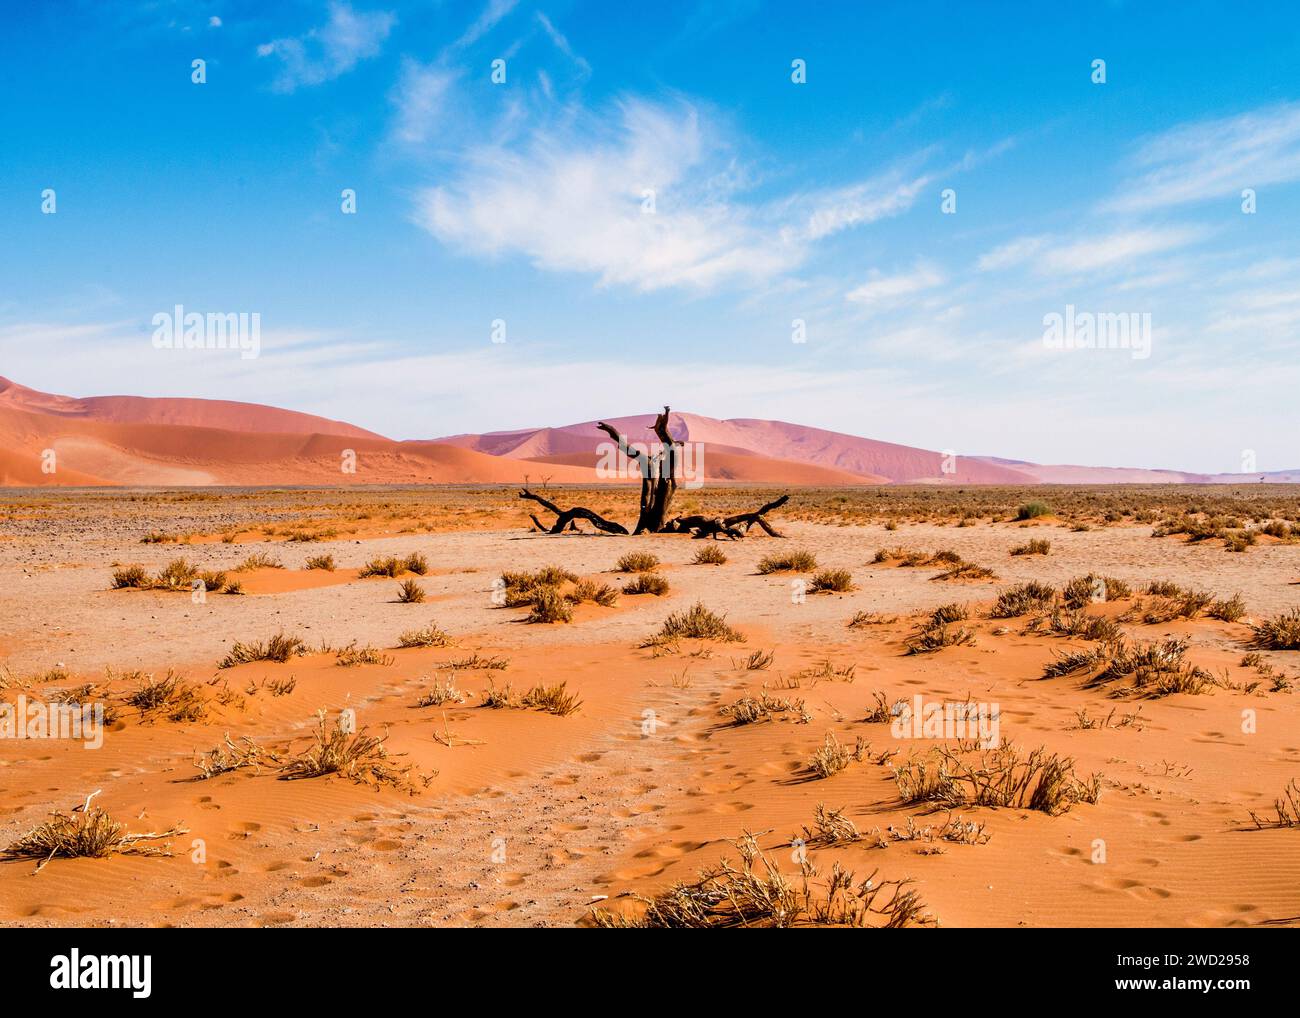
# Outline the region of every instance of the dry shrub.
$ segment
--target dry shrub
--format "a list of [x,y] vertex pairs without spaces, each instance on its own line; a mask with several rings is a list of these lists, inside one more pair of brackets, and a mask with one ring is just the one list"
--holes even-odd
[[805,550],[797,550],[791,552],[775,555],[766,556],[758,563],[757,570],[759,574],[767,574],[786,571],[803,572],[810,572],[816,569],[817,565],[816,557],[812,552]]
[[1023,521],[1051,515],[1052,511],[1049,505],[1041,501],[1031,501],[1019,506],[1017,510],[1015,519],[1018,521]]
[[1067,608],[1076,609],[1095,602],[1120,600],[1129,598],[1133,594],[1130,585],[1124,581],[1110,576],[1090,573],[1084,576],[1072,578],[1062,589],[1062,600]]
[[[894,706],[888,698],[887,694],[880,691],[873,691],[874,706],[863,720],[866,723],[890,723],[895,715]],[[906,701],[897,701],[902,704]]]
[[139,711],[145,717],[160,715],[168,720],[180,722],[201,720],[207,714],[207,704],[197,685],[187,682],[170,669],[163,677],[151,675],[139,677],[137,688],[123,697],[123,702]]
[[433,622],[422,629],[404,631],[399,637],[399,648],[441,648],[454,646],[453,639]]
[[247,557],[234,571],[239,572],[261,569],[284,569],[283,564],[277,559],[264,552],[257,552]]
[[949,603],[934,609],[929,617],[929,625],[936,626],[968,620],[970,611],[966,605],[955,603]]
[[1092,615],[1080,608],[1063,610],[1059,607],[1053,609],[1049,614],[1038,617],[1031,622],[1029,628],[1036,630],[1045,627],[1050,634],[1096,641],[1112,641],[1123,635],[1117,622],[1107,617]]
[[114,855],[131,854],[157,856],[170,856],[170,846],[157,847],[149,843],[189,833],[184,827],[176,827],[162,832],[128,833],[124,824],[114,821],[106,811],[91,804],[98,791],[88,797],[84,805],[70,813],[55,811],[50,814],[51,819],[36,827],[7,846],[2,855],[6,860],[35,859],[41,860],[35,872],[40,872],[54,857],[75,858],[104,858]]
[[723,565],[728,560],[724,551],[715,544],[711,543],[697,550],[693,559],[693,564]]
[[1184,659],[1189,642],[1184,638],[1169,639],[1156,643],[1136,643],[1122,637],[1102,643],[1095,650],[1074,652],[1059,657],[1045,667],[1043,678],[1050,678],[1065,675],[1081,675],[1087,687],[1094,688],[1109,685],[1132,675],[1132,684],[1112,690],[1112,695],[1137,695],[1153,698],[1179,693],[1200,694],[1221,683],[1210,673]]
[[800,839],[806,847],[822,847],[852,843],[860,840],[861,835],[853,821],[843,815],[843,809],[837,810],[827,808],[824,803],[820,802],[815,805],[813,827],[803,826],[803,833]]
[[1275,819],[1262,818],[1253,811],[1249,811],[1251,818],[1259,829],[1267,827],[1286,827],[1291,828],[1300,827],[1300,784],[1293,778],[1284,789],[1282,794],[1274,801]]
[[219,662],[218,667],[224,669],[251,662],[260,661],[286,662],[292,657],[307,653],[306,645],[301,638],[278,633],[264,643],[260,641],[250,643],[236,642],[226,656]]
[[495,709],[515,708],[519,706],[511,685],[507,683],[503,688],[498,689],[490,679],[489,686],[483,693],[483,699],[479,706]]
[[850,762],[864,760],[867,748],[859,736],[853,750],[848,749],[838,742],[833,733],[827,733],[824,743],[810,758],[807,768],[817,778],[827,778],[847,768]]
[[371,560],[360,569],[358,574],[359,578],[378,577],[396,578],[403,570],[403,562],[395,557],[388,557],[379,557]]
[[455,670],[505,670],[509,664],[509,659],[495,656],[483,656],[476,651],[468,657],[446,662],[446,667]]
[[112,589],[123,589],[130,588],[141,589],[149,586],[149,578],[147,572],[141,565],[133,564],[115,570],[112,575]]
[[713,612],[700,602],[696,602],[690,609],[671,613],[663,624],[660,631],[642,644],[644,648],[688,638],[714,640],[721,642],[744,642],[745,637],[727,624],[724,616]]
[[1282,650],[1293,650],[1300,649],[1300,608],[1293,608],[1284,613],[1251,626],[1253,633],[1251,645],[1259,649]]
[[335,651],[336,658],[335,665],[342,667],[353,667],[363,665],[392,665],[395,659],[381,650],[370,645],[358,647],[355,640],[346,646]]
[[1163,624],[1179,619],[1192,619],[1214,604],[1214,595],[1208,592],[1181,588],[1173,597],[1163,597],[1155,604],[1146,609],[1142,617],[1143,621],[1148,624]]
[[918,627],[907,643],[907,654],[912,655],[934,652],[946,647],[973,644],[975,640],[974,633],[968,628],[930,621]]
[[398,603],[421,603],[425,601],[426,594],[423,588],[413,579],[408,579],[400,585],[397,599]]
[[199,576],[198,569],[185,558],[180,557],[171,561],[158,573],[153,585],[159,588],[171,590],[189,590],[193,580]]
[[359,783],[375,787],[385,785],[414,791],[413,777],[427,785],[434,775],[422,776],[410,765],[393,765],[384,746],[387,737],[370,736],[364,728],[355,732],[346,729],[341,714],[332,728],[328,726],[326,711],[317,711],[317,727],[313,735],[313,744],[299,754],[282,762],[280,775],[283,780],[295,780],[337,774]]
[[659,567],[660,561],[656,555],[645,552],[631,552],[622,556],[616,564],[615,571],[629,573],[650,571]]
[[414,552],[408,555],[401,563],[402,568],[411,573],[422,576],[427,574],[428,570],[428,565],[426,557],[422,553]]
[[551,686],[541,685],[533,686],[519,701],[521,706],[542,711],[561,717],[567,717],[578,711],[582,705],[576,694],[566,693],[566,683],[562,682]]
[[787,928],[812,925],[897,928],[931,923],[915,891],[905,889],[907,881],[877,881],[874,874],[855,884],[854,874],[842,870],[837,862],[821,888],[813,883],[818,871],[807,860],[802,864],[797,886],[760,850],[754,836],[748,833],[734,843],[740,854],[740,869],[734,868],[726,858],[714,867],[701,870],[697,882],[679,882],[654,898],[637,898],[645,912],[636,918],[602,909],[592,910],[592,924],[604,928]]
[[669,584],[667,580],[658,574],[650,572],[641,572],[631,581],[623,586],[623,593],[630,595],[645,594],[652,594],[660,597],[669,591]]
[[1032,611],[1040,610],[1050,606],[1056,599],[1056,590],[1050,586],[1036,581],[1027,581],[999,591],[996,601],[990,612],[990,618],[1010,618],[1022,616]]
[[776,715],[789,715],[801,723],[811,719],[802,699],[775,698],[764,691],[758,698],[745,696],[733,703],[719,708],[719,715],[731,718],[733,725],[738,726],[760,722],[777,720]]
[[746,660],[744,666],[746,670],[765,670],[770,667],[774,660],[774,651],[764,651],[760,649],[752,652]]
[[936,581],[947,581],[961,579],[983,579],[994,578],[995,574],[992,569],[962,560],[951,565],[946,569],[931,578]]
[[1033,539],[1023,545],[1013,547],[1009,553],[1013,556],[1040,555],[1049,555],[1052,542],[1044,539]]
[[307,570],[320,570],[332,572],[336,570],[336,566],[334,558],[332,554],[324,554],[308,558],[305,565]]
[[532,608],[526,620],[530,623],[568,623],[572,621],[574,611],[571,604],[555,587],[544,587],[536,590],[532,600]]
[[241,769],[250,768],[259,773],[262,765],[280,765],[281,761],[275,754],[261,747],[250,738],[242,737],[237,744],[227,732],[222,743],[195,761],[194,766],[200,771],[195,780],[204,780]]
[[1239,621],[1246,613],[1246,604],[1239,593],[1227,599],[1222,599],[1214,601],[1207,610],[1207,614],[1211,617],[1225,622],[1234,623]]
[[609,585],[590,580],[581,580],[564,596],[573,603],[583,603],[590,602],[606,607],[612,607],[618,603],[618,591]]
[[854,589],[851,575],[848,571],[841,569],[823,570],[815,575],[809,586],[809,592],[813,593],[822,592],[848,592]]
[[1014,746],[1006,745],[982,752],[972,763],[943,746],[922,757],[914,757],[900,766],[892,766],[900,797],[904,803],[929,803],[942,808],[982,806],[1022,808],[1057,815],[1065,812],[1078,802],[1095,803],[1099,797],[1101,776],[1094,774],[1085,780],[1076,775],[1072,758],[1049,754],[1043,746],[1025,755]]
[[437,707],[449,703],[460,704],[464,702],[466,694],[455,687],[454,677],[437,682],[417,700],[416,707]]

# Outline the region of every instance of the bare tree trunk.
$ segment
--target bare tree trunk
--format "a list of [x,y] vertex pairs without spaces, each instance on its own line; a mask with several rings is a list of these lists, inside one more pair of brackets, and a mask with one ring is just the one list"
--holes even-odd
[[606,432],[617,444],[619,449],[638,465],[642,480],[638,519],[633,534],[663,532],[677,485],[676,476],[680,446],[668,432],[669,407],[665,406],[663,412],[658,415],[652,428],[660,442],[660,449],[653,454],[636,449],[628,442],[627,438],[610,425],[601,422],[596,426]]
[[580,506],[562,510],[552,502],[524,488],[519,493],[519,498],[535,501],[558,516],[556,522],[547,530],[534,515],[530,517],[538,528],[553,534],[562,533],[565,528],[573,525],[579,518],[588,520],[599,530],[612,534],[627,535],[628,531],[623,525],[605,519],[589,509]]
[[[677,472],[681,454],[681,444],[673,439],[668,431],[670,408],[666,406],[651,428],[661,443],[659,450],[653,454],[633,447],[613,426],[600,422],[596,425],[616,442],[620,451],[637,464],[641,479],[638,519],[633,533],[688,533],[697,538],[742,538],[756,524],[772,537],[783,537],[765,518],[766,514],[784,505],[790,498],[785,494],[756,510],[723,518],[695,515],[668,519],[677,486]],[[600,531],[611,534],[627,535],[628,531],[623,525],[606,519],[586,507],[578,506],[563,510],[549,500],[525,487],[519,493],[519,498],[534,501],[557,516],[555,522],[548,528],[535,516],[529,516],[538,530],[552,534],[561,533],[567,528],[576,532],[578,519],[587,520]]]

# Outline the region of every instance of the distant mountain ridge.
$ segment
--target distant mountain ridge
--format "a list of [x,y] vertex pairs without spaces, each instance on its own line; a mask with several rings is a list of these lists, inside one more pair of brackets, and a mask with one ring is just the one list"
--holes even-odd
[[[595,468],[607,437],[590,421],[561,426],[453,436],[427,441],[397,441],[348,423],[266,405],[220,400],[124,396],[74,397],[44,393],[0,377],[0,485],[316,485],[421,483],[438,484],[516,484],[524,482],[601,483]],[[988,456],[962,457],[785,422],[749,418],[721,419],[674,411],[668,424],[673,437],[700,445],[704,481],[799,486],[848,486],[896,483],[982,484],[1201,483],[1300,482],[1300,470],[1255,474],[1194,474],[1181,471],[1037,464]],[[653,442],[653,413],[607,420],[634,441]]]

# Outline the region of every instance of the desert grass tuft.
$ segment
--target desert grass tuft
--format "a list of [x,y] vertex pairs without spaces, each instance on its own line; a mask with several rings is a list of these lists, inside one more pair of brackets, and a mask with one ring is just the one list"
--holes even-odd
[[123,703],[139,711],[142,716],[148,718],[160,716],[172,721],[181,722],[202,720],[207,714],[207,703],[197,685],[188,682],[170,669],[164,676],[157,677],[150,675],[139,678],[137,688],[123,696]]
[[658,574],[650,572],[641,572],[635,578],[623,586],[623,593],[628,595],[649,594],[661,596],[668,592],[669,584],[667,580]]
[[1300,608],[1293,608],[1279,615],[1252,625],[1253,636],[1250,644],[1257,649],[1282,650],[1300,650]]
[[355,640],[335,651],[335,665],[342,667],[353,667],[363,665],[392,665],[395,659],[379,649],[369,645],[358,647]]
[[430,648],[453,647],[454,643],[451,637],[433,622],[422,629],[404,631],[399,637],[399,648],[412,648],[417,647]]
[[79,809],[67,813],[53,811],[49,819],[8,845],[0,855],[7,860],[32,859],[40,860],[35,872],[40,872],[53,858],[104,858],[114,855],[130,854],[156,856],[171,855],[169,846],[158,847],[150,843],[188,833],[184,827],[175,827],[161,832],[131,833],[100,807],[92,806],[92,801],[99,792],[94,792]]
[[714,543],[710,543],[699,549],[692,560],[694,564],[722,565],[726,563],[727,559],[726,553]]
[[1021,616],[1050,606],[1056,600],[1056,590],[1050,586],[1036,581],[1027,581],[999,591],[996,601],[990,612],[990,618],[1012,618]]
[[709,609],[701,602],[697,602],[689,609],[671,613],[665,621],[657,634],[643,643],[643,647],[672,642],[682,639],[702,639],[737,643],[746,641],[744,636],[727,624],[724,617]]
[[658,568],[660,561],[656,555],[645,552],[632,552],[623,555],[616,564],[615,571],[629,573],[635,573],[651,571]]
[[425,601],[426,594],[423,588],[413,579],[407,579],[400,585],[397,599],[398,603],[421,603]]
[[237,642],[218,664],[218,668],[228,668],[247,663],[258,661],[287,662],[291,657],[303,655],[307,652],[306,646],[301,638],[278,633],[265,642],[259,641],[249,643]]
[[1006,807],[1034,810],[1053,815],[1063,813],[1079,802],[1095,803],[1099,797],[1101,776],[1096,774],[1084,779],[1075,774],[1073,759],[1049,753],[1042,746],[1025,755],[1014,746],[1005,745],[981,752],[973,762],[943,746],[892,768],[901,800],[905,803],[925,803],[948,809],[977,806]]
[[537,589],[532,602],[532,608],[527,618],[527,622],[535,624],[570,623],[573,618],[573,609],[571,604],[555,587],[544,587]]
[[313,743],[299,754],[284,761],[281,766],[281,779],[286,780],[306,779],[336,774],[359,783],[376,787],[385,785],[414,791],[413,777],[418,777],[426,786],[432,778],[415,775],[413,766],[392,764],[384,745],[387,736],[377,737],[368,734],[367,730],[352,731],[343,721],[343,714],[337,719],[332,727],[328,725],[326,711],[317,711],[317,726],[313,736]]
[[567,717],[577,712],[581,708],[581,703],[576,694],[571,694],[566,691],[566,682],[550,685],[539,685],[533,687],[520,698],[520,704],[525,707],[538,710],[561,717]]
[[1033,539],[1023,545],[1020,545],[1012,548],[1010,552],[1011,556],[1044,555],[1049,555],[1051,547],[1051,542],[1044,539]]
[[130,588],[141,589],[147,587],[150,581],[147,571],[137,563],[119,568],[112,573],[112,589],[125,589]]
[[757,572],[764,575],[779,572],[791,571],[796,572],[810,572],[816,569],[817,565],[816,557],[812,552],[805,550],[798,550],[776,555],[768,555],[761,559],[757,567]]
[[840,569],[823,570],[815,574],[808,588],[810,593],[827,592],[849,592],[855,589],[851,575],[848,571]]
[[726,859],[700,872],[698,881],[678,883],[652,898],[637,898],[643,913],[633,916],[596,908],[589,918],[599,928],[786,928],[817,925],[824,926],[897,928],[933,924],[915,891],[905,889],[907,881],[877,881],[874,874],[860,881],[836,863],[829,876],[816,885],[817,871],[806,859],[801,865],[799,878],[788,877],[760,850],[754,835],[747,832],[735,845],[741,857],[738,870]]

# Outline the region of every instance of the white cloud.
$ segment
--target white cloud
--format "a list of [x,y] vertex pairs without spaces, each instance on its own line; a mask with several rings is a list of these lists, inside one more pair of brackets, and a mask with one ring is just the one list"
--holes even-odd
[[210,27],[221,27],[223,23],[220,17],[215,15],[210,17],[208,22]]
[[[909,207],[919,186],[915,180],[886,177],[847,188],[763,203],[744,201],[740,188],[745,176],[720,130],[691,104],[660,105],[630,98],[617,105],[611,117],[566,109],[558,127],[537,127],[519,146],[486,146],[470,152],[452,182],[421,193],[416,220],[449,246],[481,256],[521,254],[541,269],[595,274],[603,284],[629,285],[645,291],[678,286],[709,289],[731,282],[755,283],[770,280],[797,267],[806,258],[809,242],[850,227],[895,214]],[[648,211],[645,191],[653,191],[653,211]]]
[[1129,266],[1147,257],[1184,247],[1202,238],[1206,232],[1196,227],[1140,227],[1073,239],[1032,236],[1019,238],[991,250],[978,259],[977,266],[982,270],[1004,269],[1032,262],[1035,272],[1049,275],[1094,273]]
[[1137,212],[1211,199],[1239,202],[1241,190],[1300,180],[1300,103],[1285,103],[1230,117],[1188,124],[1152,137],[1138,149],[1135,162],[1138,172],[1105,207],[1112,211]]
[[1021,264],[1027,261],[1043,247],[1049,238],[1041,236],[1025,236],[1011,241],[987,252],[978,259],[977,266],[981,271],[995,271]]
[[458,71],[439,65],[426,65],[405,57],[399,80],[392,93],[391,100],[397,112],[392,134],[400,141],[410,144],[427,142],[450,108],[450,95],[452,88],[460,76]]
[[489,0],[482,13],[458,40],[453,44],[453,48],[462,48],[470,46],[484,36],[510,13],[517,6],[517,0]]
[[544,13],[538,11],[535,16],[557,49],[566,56],[585,74],[589,74],[591,70],[590,64],[580,56],[575,53],[566,37],[561,33]]
[[392,12],[357,12],[345,2],[332,2],[329,7],[329,20],[323,25],[313,29],[302,36],[282,38],[258,46],[257,53],[261,57],[277,56],[283,64],[274,85],[277,91],[291,92],[300,86],[316,86],[332,80],[348,72],[362,60],[377,56],[397,19]]
[[847,293],[845,299],[850,302],[869,306],[892,303],[902,298],[939,286],[945,282],[945,275],[935,266],[925,261],[916,265],[912,271],[893,275],[885,275],[874,269],[866,282]]

